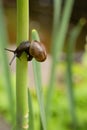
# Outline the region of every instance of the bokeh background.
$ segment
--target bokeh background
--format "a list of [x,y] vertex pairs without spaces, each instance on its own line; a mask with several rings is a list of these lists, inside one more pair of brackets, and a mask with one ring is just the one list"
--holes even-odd
[[[52,126],[49,125],[49,128],[57,130],[56,129],[59,120],[59,128],[62,130],[62,129],[67,130],[71,130],[73,129],[69,113],[68,112],[68,108],[69,104],[67,98],[65,98],[67,94],[66,93],[66,78],[65,80],[66,74],[65,75],[66,69],[66,60],[67,40],[68,38],[71,30],[75,27],[80,19],[81,18],[85,18],[87,22],[87,2],[86,0],[75,0],[72,13],[70,20],[66,38],[61,56],[60,57],[60,62],[56,71],[56,86],[55,93],[52,100],[51,112],[50,116],[51,115],[52,119],[49,124],[52,124]],[[46,48],[48,55],[47,60],[43,63],[41,64],[42,72],[42,79],[43,83],[44,97],[45,97],[50,75],[52,58],[51,56],[52,46],[52,41],[53,21],[53,0],[30,0],[29,6],[30,8],[30,18],[29,39],[31,42],[31,31],[32,29],[36,29],[39,33],[40,39],[44,44]],[[87,23],[86,23],[82,29],[79,36],[77,38],[74,52],[73,53],[73,76],[74,88],[75,100],[76,106],[77,120],[80,124],[78,128],[82,130],[86,130],[87,128],[87,71],[87,61],[86,63],[87,57],[87,49],[86,45],[87,43],[86,39],[87,31]],[[17,11],[16,0],[3,0],[3,5],[5,21],[8,43],[6,46],[9,48],[15,49],[16,47],[17,23]],[[2,70],[2,66],[1,64],[2,60],[1,58],[0,65],[0,71],[1,75],[0,78],[0,130],[7,130],[11,128],[11,120],[10,111],[8,107],[8,100],[6,100],[7,96],[6,95],[6,88],[4,87],[6,83],[4,85],[5,80],[4,79],[4,75]],[[35,119],[36,121],[38,118],[39,109],[38,111],[37,99],[35,91],[34,76],[32,67],[32,63],[29,63],[29,74],[28,78],[29,82],[29,88],[30,86],[33,99]],[[11,70],[12,80],[12,86],[13,86],[12,90],[14,94],[14,103],[15,101],[15,69],[16,71],[15,60],[10,67],[9,65],[10,72]],[[5,52],[8,57],[8,62],[9,62],[13,55],[12,53]],[[62,5],[63,9],[64,5],[65,1],[63,0]],[[61,128],[61,123],[65,127]],[[61,16],[62,14],[62,10],[61,11]],[[56,124],[56,127],[53,126]]]

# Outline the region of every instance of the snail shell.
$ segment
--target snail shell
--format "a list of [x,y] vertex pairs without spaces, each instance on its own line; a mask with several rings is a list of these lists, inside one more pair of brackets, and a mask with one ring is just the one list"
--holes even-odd
[[48,57],[47,56],[46,50],[44,46],[41,42],[36,41],[32,41],[30,45],[29,50],[30,55],[32,55],[37,61],[41,62],[46,61],[44,60]]

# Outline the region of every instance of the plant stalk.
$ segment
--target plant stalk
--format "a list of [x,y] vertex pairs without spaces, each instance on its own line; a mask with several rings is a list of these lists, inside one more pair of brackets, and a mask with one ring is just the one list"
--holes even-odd
[[[23,53],[20,59],[21,60],[17,59],[16,66],[16,100],[17,116],[17,125],[16,130],[28,130],[28,100],[27,83],[27,78],[28,66],[27,57],[25,53]],[[17,0],[17,46],[23,41],[25,41],[29,39],[29,0]]]
[[[67,32],[70,18],[72,10],[73,4],[74,4],[74,0],[66,0],[64,7],[62,17],[60,22],[59,16],[59,13],[58,15],[57,13],[58,16],[56,16],[59,20],[58,19],[58,23],[60,26],[58,32],[56,32],[58,34],[54,35],[53,36],[54,36],[53,39],[54,40],[53,43],[54,47],[53,45],[52,58],[52,63],[51,74],[49,83],[47,93],[46,109],[46,115],[48,115],[51,102],[51,100],[54,90],[55,81],[56,67],[57,63],[58,65],[60,55],[62,51],[63,47]],[[58,4],[57,1],[58,0],[53,1],[56,2],[54,5]],[[56,29],[55,31],[54,29],[54,34],[55,34]],[[55,28],[53,29],[57,28],[59,27],[53,27]],[[56,18],[53,19],[56,20]],[[61,2],[60,5],[61,7]],[[54,8],[56,8],[55,6]],[[56,13],[55,11],[54,13]],[[55,21],[54,22],[55,24]],[[57,26],[57,23],[56,24]]]

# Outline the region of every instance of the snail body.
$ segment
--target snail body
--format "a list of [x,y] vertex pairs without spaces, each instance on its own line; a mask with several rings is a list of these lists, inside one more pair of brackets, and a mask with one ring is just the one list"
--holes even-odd
[[14,50],[12,50],[5,48],[5,50],[9,51],[14,53],[14,55],[10,63],[10,65],[11,65],[15,57],[20,58],[23,52],[25,52],[27,55],[27,61],[31,61],[34,57],[37,61],[41,62],[45,61],[45,60],[47,56],[45,48],[43,44],[35,40],[30,43],[29,41],[25,41],[21,42],[19,46]]

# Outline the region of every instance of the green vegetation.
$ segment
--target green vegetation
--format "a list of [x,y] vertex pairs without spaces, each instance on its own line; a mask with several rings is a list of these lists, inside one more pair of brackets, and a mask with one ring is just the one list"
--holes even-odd
[[[67,95],[65,83],[65,80],[64,83],[58,87],[56,86],[55,86],[56,88],[54,92],[55,93],[52,98],[52,104],[50,108],[50,119],[48,123],[48,130],[50,129],[51,130],[55,129],[55,130],[59,128],[67,130],[70,130],[70,128],[72,125],[72,121],[71,116],[69,110],[69,105]],[[87,78],[86,68],[82,67],[85,65],[83,64],[74,63],[72,70],[73,68],[74,89],[75,101],[76,107],[76,111],[78,122],[78,128],[81,130],[86,130],[87,128],[87,94],[87,83],[86,76]],[[4,88],[3,83],[2,85],[3,80],[0,80],[0,96],[1,94],[0,103],[0,113],[4,116],[6,120],[11,120],[10,113],[10,111],[8,105],[6,101],[7,99]],[[37,100],[37,98],[35,90],[30,89],[32,99],[33,115],[32,120],[34,124],[34,128],[37,129],[39,129],[39,118],[40,120],[39,113],[39,108]],[[66,74],[65,73],[66,68],[64,62],[63,64],[61,63],[58,68],[63,71],[62,75]],[[44,90],[44,96],[46,102],[46,90]],[[14,77],[13,78],[14,80]]]
[[[28,66],[27,57],[25,53],[23,53],[23,54],[20,59],[21,59],[21,62],[18,58],[16,64],[16,126],[17,124],[16,130],[20,130],[22,129],[24,130],[28,130],[29,125],[28,124],[28,100],[27,83],[27,78]],[[28,18],[29,14],[29,1],[27,0],[17,0],[17,46],[23,41],[28,40],[29,38],[29,16]]]
[[[12,83],[11,74],[9,68],[8,58],[6,54],[4,48],[7,46],[8,40],[6,26],[5,22],[5,18],[3,14],[2,1],[0,1],[0,60],[1,60],[0,64],[0,68],[1,74],[0,79],[2,83],[2,85],[0,87],[1,91],[1,93],[4,88],[4,92],[5,93],[1,94],[2,99],[1,97],[0,99],[1,99],[3,104],[5,105],[5,101],[8,106],[10,112],[11,120],[11,121],[14,125],[14,123],[15,107],[13,94],[12,87]],[[3,85],[5,87],[3,88],[2,87]],[[1,105],[1,101],[0,103]]]
[[[27,79],[28,63],[26,59],[26,55],[25,53],[21,56],[21,60],[17,59],[16,66],[16,86],[14,81],[15,79],[12,73],[10,73],[8,63],[8,59],[6,54],[3,49],[6,47],[8,42],[3,10],[1,0],[0,3],[0,52],[1,70],[3,73],[0,78],[0,112],[3,117],[9,122],[14,129],[19,130],[46,130],[58,130],[56,129],[63,130],[86,130],[87,128],[87,79],[87,65],[86,61],[87,57],[87,50],[85,51],[81,61],[81,63],[75,63],[72,58],[72,53],[73,55],[76,40],[81,31],[81,30],[85,23],[85,19],[81,19],[75,27],[70,31],[70,35],[67,39],[67,49],[66,54],[67,56],[65,61],[61,62],[59,60],[61,52],[63,48],[67,33],[71,14],[73,6],[74,0],[66,0],[63,7],[62,12],[62,17],[60,13],[61,11],[61,4],[62,6],[61,0],[54,0],[54,11],[53,28],[52,47],[52,51],[51,55],[52,59],[51,71],[49,83],[45,89],[42,83],[41,68],[40,63],[36,62],[34,58],[32,61],[34,73],[35,85],[35,89],[27,88]],[[28,10],[29,0],[17,0],[17,47],[21,41],[28,40],[29,32],[29,17],[28,19],[29,14]],[[31,39],[41,41],[38,33],[34,28],[31,33]],[[56,80],[56,72],[62,69],[62,84]],[[28,115],[29,112],[29,117]],[[29,124],[29,129],[28,127]]]
[[[44,100],[42,90],[42,85],[41,72],[41,68],[40,63],[35,61],[36,60],[33,60],[33,64],[34,76],[35,80],[36,90],[38,101],[40,109],[41,121],[43,122],[41,124],[43,125],[43,129],[46,130],[46,121],[45,108],[43,98]],[[35,40],[40,41],[39,35],[38,34],[36,30],[32,30],[32,40]]]

